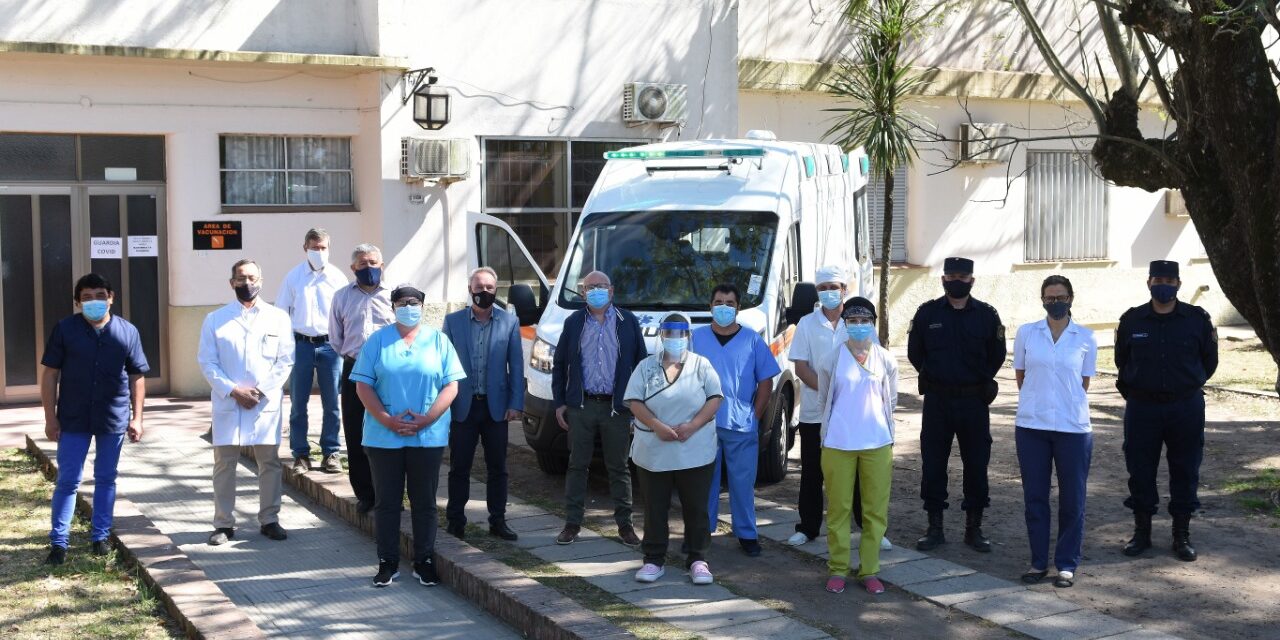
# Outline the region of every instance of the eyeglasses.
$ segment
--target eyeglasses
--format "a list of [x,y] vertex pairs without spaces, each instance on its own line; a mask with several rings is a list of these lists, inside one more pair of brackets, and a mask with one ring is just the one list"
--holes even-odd
[[399,301],[393,304],[393,307],[397,308],[408,307],[416,307],[421,306],[420,302],[416,300],[408,300],[404,301]]
[[1068,302],[1071,300],[1071,296],[1067,295],[1062,296],[1047,296],[1042,298],[1043,303],[1047,304],[1064,302]]
[[233,278],[233,283],[238,284],[256,283],[260,282],[260,277],[256,276],[240,276]]
[[583,291],[600,290],[608,290],[611,286],[610,284],[602,283],[598,283],[596,284],[585,284],[581,287]]

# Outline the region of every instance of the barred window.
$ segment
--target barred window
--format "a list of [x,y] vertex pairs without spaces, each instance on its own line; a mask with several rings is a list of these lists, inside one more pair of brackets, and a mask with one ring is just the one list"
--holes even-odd
[[221,172],[221,200],[225,207],[237,210],[270,210],[278,208],[305,209],[348,208],[354,205],[350,137],[225,135],[220,138]]
[[1106,184],[1098,174],[1088,153],[1069,151],[1027,151],[1028,176],[1026,201],[1025,256],[1026,262],[1063,261],[1105,259],[1107,255],[1108,221],[1106,214]]

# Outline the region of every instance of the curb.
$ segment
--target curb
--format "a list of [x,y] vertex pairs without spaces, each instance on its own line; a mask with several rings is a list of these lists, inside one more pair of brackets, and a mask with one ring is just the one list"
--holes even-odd
[[[634,635],[551,588],[519,573],[507,565],[492,559],[482,551],[448,535],[437,535],[434,560],[442,583],[515,629],[526,637],[541,640],[615,640],[634,639]],[[285,482],[356,528],[373,535],[373,519],[356,511],[354,497],[345,474],[327,474],[315,472],[303,475],[294,474],[288,460],[281,458]],[[400,538],[401,554],[407,558],[412,558],[413,538],[408,511],[402,515]],[[242,457],[254,460],[253,448],[241,448]]]
[[[157,592],[167,611],[179,624],[187,637],[196,640],[248,640],[266,637],[260,628],[241,611],[207,576],[122,493],[117,493],[111,539],[128,565],[137,567],[141,580]],[[45,476],[52,481],[57,477],[56,456],[52,456],[28,435],[26,439],[26,451],[35,457]],[[92,514],[92,482],[82,485],[77,495],[77,510],[86,517]]]

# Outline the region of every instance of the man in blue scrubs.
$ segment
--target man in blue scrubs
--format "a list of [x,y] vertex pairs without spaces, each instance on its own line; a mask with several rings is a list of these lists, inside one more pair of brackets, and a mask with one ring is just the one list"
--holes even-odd
[[51,332],[42,357],[41,398],[45,414],[45,436],[58,444],[57,458],[59,470],[52,499],[50,551],[45,564],[64,564],[76,497],[91,439],[95,445],[93,513],[91,525],[91,551],[96,555],[108,554],[116,487],[117,468],[124,437],[135,443],[143,436],[142,416],[145,393],[144,375],[149,369],[136,327],[109,312],[114,300],[112,284],[99,274],[81,276],[74,288],[74,299],[82,311],[60,321]]
[[712,292],[711,308],[713,324],[693,330],[691,350],[709,359],[720,378],[724,399],[716,415],[718,450],[710,491],[708,511],[711,529],[715,530],[718,515],[721,469],[727,467],[733,530],[745,553],[753,557],[761,555],[754,505],[754,491],[759,451],[759,424],[771,396],[774,378],[781,370],[768,346],[759,334],[740,325],[736,319],[740,297],[737,287],[731,284],[720,284]]

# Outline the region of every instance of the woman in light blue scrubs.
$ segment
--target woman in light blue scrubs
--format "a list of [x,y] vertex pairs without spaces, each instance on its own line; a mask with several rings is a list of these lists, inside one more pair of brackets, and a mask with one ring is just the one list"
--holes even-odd
[[384,587],[399,577],[399,534],[403,495],[408,487],[414,543],[413,575],[426,587],[439,583],[432,557],[437,525],[436,493],[443,450],[448,443],[451,404],[457,394],[457,381],[466,376],[450,341],[440,332],[421,323],[424,294],[413,286],[401,285],[390,296],[397,322],[373,333],[367,340],[350,374],[366,410],[362,444],[369,459],[375,491],[375,534],[380,565],[373,586]]

